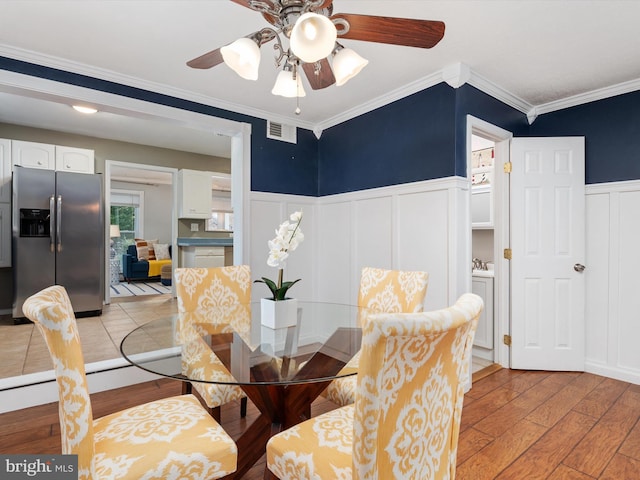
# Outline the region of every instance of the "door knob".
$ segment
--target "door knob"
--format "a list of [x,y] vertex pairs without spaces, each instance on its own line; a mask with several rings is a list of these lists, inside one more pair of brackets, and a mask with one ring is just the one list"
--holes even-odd
[[586,267],[583,265],[578,263],[576,265],[575,263],[574,267],[573,267],[575,271],[580,273],[584,271]]

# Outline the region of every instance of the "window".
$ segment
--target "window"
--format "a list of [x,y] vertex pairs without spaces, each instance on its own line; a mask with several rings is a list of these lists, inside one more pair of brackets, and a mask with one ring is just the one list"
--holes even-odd
[[216,190],[212,190],[212,210],[211,217],[205,222],[205,231],[214,231],[218,230],[233,231],[233,213],[231,203],[231,191]]
[[143,220],[144,192],[140,191],[125,190],[111,189],[110,224],[115,225],[119,225],[121,235],[119,239],[114,239],[114,247],[118,255],[124,254],[128,246],[133,244],[135,238],[144,238],[144,233],[142,228]]

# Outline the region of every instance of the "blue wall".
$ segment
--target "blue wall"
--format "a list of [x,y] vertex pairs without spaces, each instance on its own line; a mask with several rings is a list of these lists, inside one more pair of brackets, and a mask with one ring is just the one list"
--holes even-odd
[[530,128],[530,136],[585,136],[586,178],[587,184],[640,179],[640,92],[634,92],[542,115],[537,118]]
[[293,144],[266,139],[266,121],[245,115],[161,94],[0,56],[0,69],[26,74],[245,123],[252,124],[251,155],[251,188],[255,191],[320,196],[417,181],[448,177],[453,175],[466,176],[466,115],[470,114],[512,132],[516,136],[567,136],[578,135],[586,137],[586,183],[592,183],[640,179],[640,92],[634,92],[542,115],[530,127],[524,114],[469,85],[454,89],[442,83],[328,129],[318,141],[309,130],[298,129],[298,144]]
[[320,196],[417,181],[446,177],[454,175],[455,143],[455,90],[444,84],[439,84],[333,127],[322,133],[319,143],[318,179]]

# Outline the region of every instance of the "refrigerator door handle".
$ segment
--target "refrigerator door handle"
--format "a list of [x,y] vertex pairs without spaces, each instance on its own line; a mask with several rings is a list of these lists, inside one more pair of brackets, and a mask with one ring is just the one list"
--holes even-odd
[[55,226],[54,205],[55,200],[53,194],[49,199],[49,212],[50,212],[49,216],[50,230],[49,228],[50,234],[50,251],[53,253],[55,250]]
[[62,196],[58,194],[57,203],[56,214],[57,218],[56,223],[57,250],[60,253],[62,249],[61,228],[62,206]]

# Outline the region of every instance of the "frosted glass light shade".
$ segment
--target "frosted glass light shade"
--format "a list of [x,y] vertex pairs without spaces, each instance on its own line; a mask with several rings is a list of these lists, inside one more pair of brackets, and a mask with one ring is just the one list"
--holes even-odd
[[283,70],[278,75],[271,93],[277,95],[289,98],[298,97],[305,97],[306,93],[301,81],[300,75],[297,75],[296,79],[293,78],[293,71]]
[[243,37],[220,49],[224,62],[240,76],[245,79],[252,80],[257,80],[260,60],[260,50],[255,41],[249,38]]
[[368,60],[365,59],[350,48],[341,48],[335,55],[332,63],[333,71],[336,81],[336,86],[344,85],[347,81],[354,77],[368,64]]
[[119,238],[121,235],[119,225],[110,225],[110,235],[108,235],[112,238]]
[[293,54],[304,62],[309,63],[313,63],[330,55],[334,48],[337,36],[337,31],[335,25],[328,17],[314,13],[308,12],[299,17],[292,30],[290,36],[290,47]]

